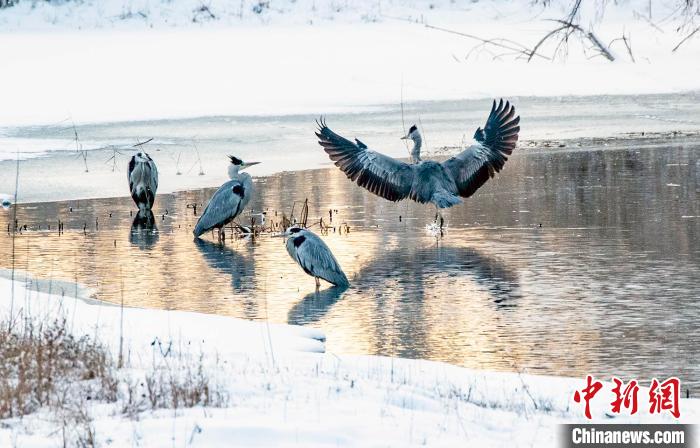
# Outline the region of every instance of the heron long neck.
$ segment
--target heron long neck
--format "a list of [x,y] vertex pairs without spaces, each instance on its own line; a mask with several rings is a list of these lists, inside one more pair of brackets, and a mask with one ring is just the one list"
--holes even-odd
[[412,137],[414,144],[414,146],[410,153],[411,157],[411,162],[414,164],[421,162],[420,152],[422,145],[422,137],[417,133]]
[[228,174],[230,179],[233,179],[238,178],[239,174],[239,165],[231,164],[230,164],[228,168]]

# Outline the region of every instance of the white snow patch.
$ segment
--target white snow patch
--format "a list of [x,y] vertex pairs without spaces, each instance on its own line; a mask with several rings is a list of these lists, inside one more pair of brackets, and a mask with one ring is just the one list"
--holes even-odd
[[[644,17],[647,1],[631,0],[608,4],[603,19],[594,7],[584,7],[580,23],[593,26],[600,39],[607,43],[625,33],[631,37],[636,62],[632,62],[621,43],[612,49],[618,58],[613,63],[590,54],[573,41],[567,59],[553,62],[537,58],[529,63],[487,47],[472,51],[478,41],[424,26],[437,26],[486,38],[503,37],[531,47],[555,25],[549,19],[562,17],[569,2],[557,1],[548,10],[524,1],[489,0],[465,4],[448,0],[395,2],[367,0],[343,3],[302,0],[280,4],[258,13],[251,12],[257,2],[230,2],[218,1],[206,2],[217,19],[193,24],[193,14],[203,3],[197,0],[166,2],[147,0],[88,1],[57,4],[25,2],[0,12],[0,70],[3,80],[0,126],[61,122],[69,118],[79,123],[215,115],[256,115],[329,112],[399,102],[403,85],[404,101],[496,97],[663,93],[700,89],[698,76],[700,39],[691,39],[675,52],[670,51],[684,35],[675,31],[678,22],[670,19],[655,28]],[[653,12],[659,17],[674,10],[671,3]]]

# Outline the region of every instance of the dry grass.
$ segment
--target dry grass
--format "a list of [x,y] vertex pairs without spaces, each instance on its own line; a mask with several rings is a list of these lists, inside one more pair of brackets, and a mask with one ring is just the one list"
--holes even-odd
[[145,370],[122,370],[117,367],[109,350],[88,336],[74,337],[70,332],[65,320],[58,320],[50,323],[18,325],[0,321],[0,420],[18,418],[41,410],[53,421],[63,440],[63,446],[95,447],[97,438],[91,417],[92,403],[116,403],[115,411],[137,420],[140,413],[163,408],[174,409],[198,406],[222,407],[228,404],[228,395],[223,385],[212,380],[208,372],[217,371],[215,366],[209,369],[202,353],[199,357],[179,356],[175,358],[171,352],[155,354],[152,367]]
[[210,369],[205,366],[204,355],[200,355],[196,362],[186,357],[181,359],[172,359],[167,363],[165,357],[159,361],[155,361],[151,369],[145,373],[141,380],[130,379],[123,381],[125,385],[122,404],[122,413],[135,418],[142,412],[149,410],[189,408],[197,406],[216,407],[226,407],[229,403],[229,397],[224,386],[213,380],[208,372],[217,370],[216,366]]
[[75,338],[67,330],[65,321],[55,321],[48,324],[33,325],[29,323],[19,330],[4,324],[0,325],[0,418],[9,418],[29,414],[44,406],[59,406],[63,404],[68,389],[80,385],[84,393],[92,399],[115,402],[117,381],[114,376],[113,364],[105,349],[99,344],[86,337]]

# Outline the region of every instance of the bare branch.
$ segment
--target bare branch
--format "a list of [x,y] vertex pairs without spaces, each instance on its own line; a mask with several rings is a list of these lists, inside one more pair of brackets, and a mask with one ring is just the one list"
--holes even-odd
[[536,53],[540,46],[544,44],[549,38],[558,33],[566,28],[567,27],[563,26],[561,27],[551,31],[544,36],[533,48],[528,58],[528,63]]
[[612,48],[613,43],[617,42],[618,41],[622,41],[624,44],[632,62],[636,64],[636,61],[633,54],[631,46],[631,38],[629,38],[625,35],[623,30],[623,36],[612,40],[608,45],[608,48]]
[[689,34],[678,43],[672,50],[672,52],[674,52],[684,43],[688,40],[699,31],[700,31],[700,26],[699,26],[696,28]]
[[546,60],[551,60],[551,59],[541,54],[537,53],[518,43],[504,39],[486,39],[473,35],[448,29],[425,24],[425,27],[465,37],[479,41],[483,44],[491,45],[527,55],[531,57],[537,56]]
[[148,143],[152,141],[155,138],[149,138],[148,140],[134,144],[133,147],[138,147]]

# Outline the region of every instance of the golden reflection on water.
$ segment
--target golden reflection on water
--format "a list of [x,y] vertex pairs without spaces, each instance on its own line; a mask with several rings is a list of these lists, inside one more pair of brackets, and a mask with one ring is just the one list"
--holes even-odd
[[[15,239],[15,266],[45,278],[78,281],[94,289],[101,300],[135,306],[194,311],[315,326],[327,332],[327,350],[338,353],[368,353],[434,359],[471,367],[565,375],[680,376],[688,384],[699,386],[697,360],[700,306],[696,279],[700,278],[699,220],[682,217],[700,215],[697,151],[683,148],[630,151],[523,153],[510,160],[506,170],[465,203],[446,212],[449,229],[442,240],[428,234],[423,227],[433,218],[434,209],[406,202],[395,204],[377,198],[356,187],[335,169],[285,173],[256,180],[256,193],[251,205],[256,212],[266,209],[270,220],[279,220],[295,201],[309,198],[310,222],[328,221],[328,209],[337,209],[332,225],[348,224],[350,233],[331,232],[324,237],[353,284],[345,291],[327,287],[316,295],[313,281],[286,254],[283,239],[264,235],[256,239],[228,239],[222,247],[209,236],[194,242],[190,231],[197,218],[188,204],[204,205],[215,189],[185,192],[157,197],[153,227],[134,223],[130,198],[21,205],[17,208],[18,223],[29,227]],[[5,231],[0,238],[0,268],[11,266],[12,239]],[[679,187],[668,187],[664,176],[683,179]],[[11,214],[1,212],[0,222],[5,230]],[[57,234],[58,219],[65,222],[65,234]]]

